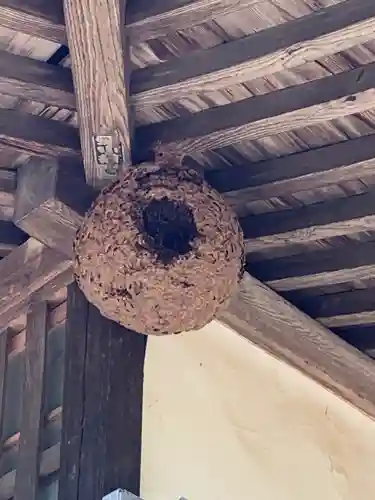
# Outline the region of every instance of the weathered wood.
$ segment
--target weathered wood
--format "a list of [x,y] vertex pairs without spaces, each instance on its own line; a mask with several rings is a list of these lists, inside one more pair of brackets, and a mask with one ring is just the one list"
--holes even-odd
[[[204,22],[218,16],[238,11],[259,1],[260,0],[165,0],[156,2],[141,1],[131,2],[127,21],[128,25],[127,34],[133,44],[152,38],[163,36],[171,32],[190,27]],[[14,2],[10,0],[0,0],[0,25],[10,29],[62,44],[66,44],[66,37],[61,0],[18,0]]]
[[30,35],[63,44],[66,40],[64,22],[61,0],[0,0],[0,26]]
[[218,16],[236,12],[259,2],[259,0],[165,0],[154,2],[147,0],[139,0],[135,2],[129,2],[129,7],[127,10],[127,31],[131,42],[136,43],[150,39],[160,37],[166,35],[171,32],[176,31],[209,21]]
[[[104,3],[97,0],[64,0],[65,14],[68,38],[72,62],[73,77],[75,85],[80,122],[81,140],[87,183],[99,187],[114,179],[124,167],[131,164],[130,129],[128,114],[128,101],[127,82],[130,70],[129,48],[124,36],[125,12],[126,0],[109,0]],[[108,153],[108,160],[104,159]]]
[[314,81],[225,105],[199,112],[189,117],[182,117],[140,127],[137,134],[137,145],[140,150],[153,149],[158,143],[168,145],[168,149],[183,154],[191,154],[209,149],[221,148],[248,139],[259,139],[263,137],[288,131],[301,127],[305,127],[367,110],[372,108],[375,96],[375,64],[370,64],[364,67]]
[[[39,473],[41,477],[46,477],[50,475],[59,470],[60,456],[60,444],[57,444],[47,449],[41,454],[40,467]],[[8,500],[13,498],[15,485],[16,471],[12,470],[0,478],[0,498],[3,500]]]
[[61,22],[63,19],[63,13],[62,4],[61,0],[0,0],[0,5],[5,7],[9,7],[18,11],[30,14],[47,19],[54,22]]
[[75,109],[75,101],[73,84],[70,71],[67,69],[47,64],[47,63],[16,55],[4,51],[0,51],[0,93],[24,99],[33,100],[66,109]]
[[247,339],[278,358],[295,367],[356,407],[375,419],[375,365],[371,360],[318,323],[301,312],[266,286],[245,273],[238,293],[232,300],[227,310],[220,313],[218,319]]
[[61,154],[74,154],[76,155],[80,153],[80,144],[78,132],[75,128],[64,123],[53,120],[49,120],[42,117],[22,113],[13,109],[0,109],[0,145],[11,147],[22,152],[26,151],[31,154],[54,157]]
[[36,294],[48,283],[50,288],[56,280],[60,288],[64,284],[60,275],[69,283],[72,279],[70,271],[71,267],[71,261],[56,251],[46,247],[41,243],[31,238],[22,245],[15,249],[6,257],[0,263],[0,331],[4,329],[10,322],[27,309],[32,298]]
[[45,302],[34,306],[27,319],[25,358],[25,378],[23,394],[23,403],[19,450],[16,474],[14,500],[36,500],[39,477],[39,458],[41,428],[43,424],[42,413],[44,386],[44,375],[46,351],[47,321],[47,305]]
[[375,174],[375,137],[370,135],[317,149],[260,162],[256,164],[254,173],[254,165],[243,165],[220,170],[206,170],[205,175],[206,180],[220,192],[225,194],[226,199],[234,209],[240,210],[242,205],[254,201],[283,195],[308,189],[313,189],[326,185],[361,178]]
[[301,207],[296,210],[289,210],[273,213],[267,213],[241,218],[240,222],[244,231],[245,237],[248,241],[247,247],[249,252],[273,248],[279,248],[297,243],[305,243],[321,239],[374,230],[375,226],[375,198],[373,192],[369,191],[365,193],[345,199],[334,200]]
[[89,306],[84,296],[75,283],[68,287],[67,321],[66,326],[64,384],[63,402],[64,408],[62,422],[62,435],[61,440],[63,452],[61,459],[59,495],[61,499],[78,500],[78,491],[80,471],[80,455],[81,451],[84,417],[85,372],[88,310]]
[[267,30],[263,30],[247,37],[206,50],[199,51],[189,56],[141,69],[135,72],[132,79],[132,91],[137,107],[157,106],[172,100],[188,98],[190,94],[208,91],[215,91],[298,66],[372,40],[375,23],[375,4],[370,0],[348,0],[340,3]]
[[17,226],[48,246],[54,248],[71,257],[73,253],[72,244],[77,230],[85,213],[89,207],[95,196],[94,190],[85,184],[83,167],[81,163],[70,159],[46,159],[34,158],[18,170],[18,182],[15,207],[14,221]]
[[132,89],[137,107],[156,106],[175,99],[188,98],[190,94],[206,91],[214,91],[220,89],[302,65],[307,62],[342,51],[354,46],[371,40],[375,24],[375,4],[370,0],[349,0],[341,3],[266,30],[261,31],[247,37],[206,50],[200,51],[189,56],[139,70],[134,73]]
[[352,242],[345,245],[345,250],[338,248],[330,248],[313,252],[307,254],[293,255],[275,259],[257,262],[249,266],[251,273],[277,291],[285,291],[327,286],[368,278],[375,275],[375,242],[368,241],[366,242]]
[[73,499],[100,498],[121,485],[135,493],[139,493],[141,438],[143,370],[146,340],[144,336],[131,332],[102,317],[96,309],[89,305],[75,284],[69,289],[67,325],[66,371],[63,407],[67,409],[63,414],[62,460],[61,468],[59,498],[64,499],[69,497]]

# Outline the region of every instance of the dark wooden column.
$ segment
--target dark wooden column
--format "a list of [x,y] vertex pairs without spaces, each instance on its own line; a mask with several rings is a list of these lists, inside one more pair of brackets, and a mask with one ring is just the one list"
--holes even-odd
[[72,284],[69,288],[68,297],[68,315],[66,337],[66,355],[63,409],[63,429],[61,451],[61,463],[59,496],[60,500],[101,499],[105,495],[118,488],[125,488],[135,494],[139,493],[142,419],[143,371],[146,337],[127,330],[103,318],[96,308],[88,304],[85,298],[76,285]]

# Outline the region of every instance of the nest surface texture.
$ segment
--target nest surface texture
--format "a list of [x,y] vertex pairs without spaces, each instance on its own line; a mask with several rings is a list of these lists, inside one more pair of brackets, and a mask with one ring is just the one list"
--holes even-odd
[[209,186],[195,170],[150,164],[143,164],[128,170],[122,179],[105,188],[95,201],[78,232],[74,246],[75,252],[75,274],[78,284],[88,300],[96,306],[103,315],[139,333],[161,335],[201,328],[213,318],[220,308],[225,306],[242,276],[244,248],[242,232],[235,216],[218,193]]

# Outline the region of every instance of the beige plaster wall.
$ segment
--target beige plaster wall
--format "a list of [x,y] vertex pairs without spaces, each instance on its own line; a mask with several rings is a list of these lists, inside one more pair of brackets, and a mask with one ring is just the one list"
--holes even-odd
[[150,338],[145,369],[145,397],[143,435],[142,494],[144,500],[177,500],[182,496],[190,500],[375,500],[375,423],[353,408],[295,370],[273,358],[215,321],[202,331],[166,338]]

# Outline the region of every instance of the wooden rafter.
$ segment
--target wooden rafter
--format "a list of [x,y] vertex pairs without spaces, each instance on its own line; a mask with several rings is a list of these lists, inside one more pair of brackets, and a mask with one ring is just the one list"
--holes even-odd
[[375,199],[372,191],[365,193],[345,199],[340,199],[304,206],[298,209],[245,217],[240,220],[245,236],[248,241],[248,250],[253,252],[274,248],[280,248],[287,245],[311,242],[321,239],[352,234],[375,229]]
[[206,170],[205,177],[218,191],[222,193],[234,209],[241,210],[241,206],[247,203],[258,200],[265,200],[275,197],[310,189],[318,188],[322,186],[370,176],[375,173],[375,137],[371,135],[308,151],[260,162],[255,165],[243,165],[220,170]]
[[375,277],[375,242],[369,241],[365,243],[355,242],[346,246],[344,252],[338,252],[336,247],[305,254],[295,255],[269,260],[260,261],[252,266],[257,277],[277,291],[288,291],[330,286],[368,278]]
[[78,155],[80,152],[80,144],[78,132],[74,127],[55,120],[49,120],[43,117],[26,114],[12,109],[0,109],[0,145],[7,146],[19,151],[44,156],[55,156],[63,154],[71,154]]
[[66,109],[74,110],[76,106],[74,94],[73,84],[70,71],[67,69],[50,65],[43,62],[20,56],[14,55],[4,51],[0,51],[0,93],[24,99],[36,101]]
[[[259,0],[164,0],[150,3],[143,0],[133,3],[127,17],[128,35],[133,44],[149,39],[162,36],[174,31],[190,27],[203,22],[214,17],[238,11],[244,8],[259,2]],[[62,44],[66,44],[66,37],[62,7],[62,0],[0,0],[0,25],[18,31]]]
[[371,0],[349,0],[300,18],[211,49],[199,51],[181,59],[176,59],[157,65],[153,65],[135,72],[132,79],[132,91],[136,108],[160,105],[172,100],[188,98],[191,93],[218,90],[272,74],[285,69],[291,69],[306,63],[350,48],[361,43],[365,43],[373,39],[375,23],[375,3]]
[[140,127],[137,134],[138,147],[143,150],[154,147],[158,143],[168,145],[168,149],[183,154],[191,154],[206,150],[220,148],[246,140],[252,140],[319,123],[372,109],[375,96],[375,64],[370,64],[364,67],[300,85],[287,88],[264,95],[205,110],[188,117],[183,117]]

